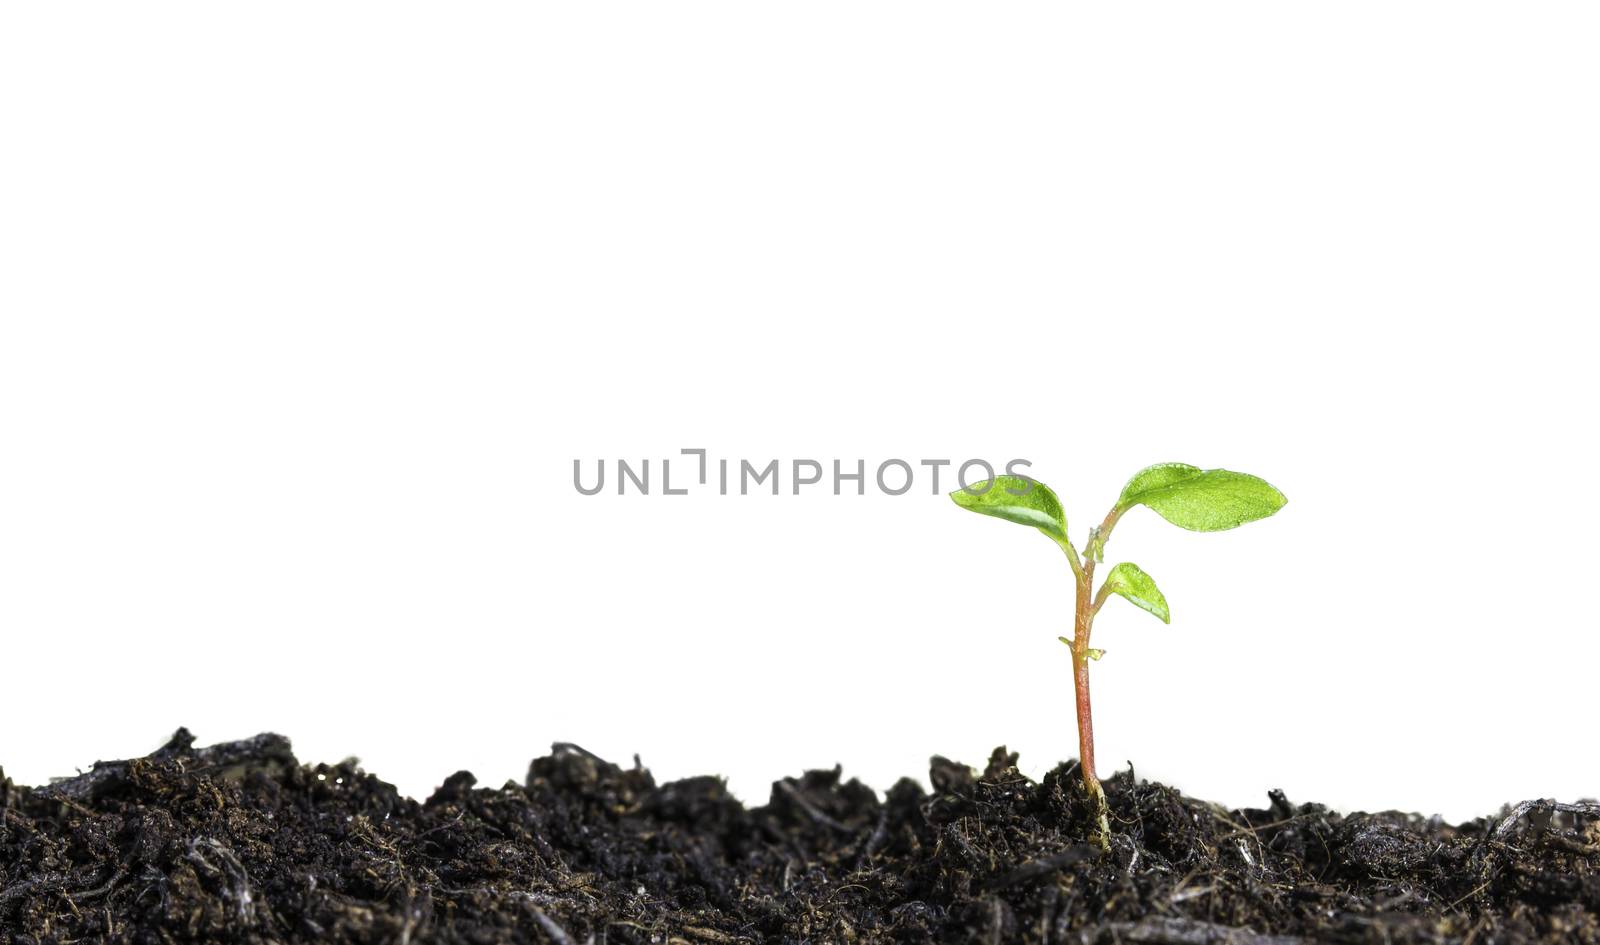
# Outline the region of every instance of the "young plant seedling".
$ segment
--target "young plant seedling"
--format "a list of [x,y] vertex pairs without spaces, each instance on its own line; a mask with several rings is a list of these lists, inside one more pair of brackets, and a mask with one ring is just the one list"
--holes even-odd
[[1134,506],[1148,506],[1168,522],[1190,531],[1207,532],[1225,530],[1275,514],[1288,501],[1279,490],[1258,477],[1222,469],[1203,470],[1186,464],[1164,463],[1144,468],[1127,482],[1118,500],[1099,526],[1090,528],[1082,557],[1067,536],[1067,519],[1057,495],[1043,483],[1020,477],[1002,476],[970,485],[950,494],[957,506],[1038,529],[1064,551],[1077,584],[1073,637],[1059,637],[1071,649],[1082,781],[1096,808],[1096,838],[1104,849],[1110,844],[1106,799],[1095,770],[1088,664],[1105,653],[1089,646],[1093,620],[1110,595],[1117,595],[1170,624],[1169,605],[1151,577],[1133,563],[1121,562],[1110,569],[1097,591],[1093,588],[1096,565],[1104,562],[1104,547],[1121,516]]

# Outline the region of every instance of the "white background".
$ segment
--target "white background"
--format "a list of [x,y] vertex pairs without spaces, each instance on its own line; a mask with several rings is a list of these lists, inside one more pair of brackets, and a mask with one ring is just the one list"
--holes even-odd
[[353,756],[418,796],[463,766],[498,784],[559,738],[626,762],[635,751],[664,778],[717,771],[757,803],[773,778],[836,762],[881,789],[941,753],[978,763],[1004,741],[1034,776],[1075,752],[1065,648],[1070,579],[1058,552],[1030,531],[959,511],[921,480],[907,496],[579,496],[572,460],[663,458],[691,446],[736,459],[1023,458],[1063,496],[1078,540],[1139,466],[1169,459],[1263,474],[1291,497],[1278,517],[1225,534],[1187,534],[1138,509],[1123,519],[1107,558],[1141,563],[1172,601],[1171,627],[1113,601],[1096,628],[1100,760],[1232,804],[1263,804],[1268,787],[1347,808],[1399,807],[1468,818],[1523,796],[1593,796],[1596,669],[1593,332],[1600,251],[1599,16],[1592,4],[918,3],[7,5],[0,31],[0,765],[25,784],[155,747],[180,723],[210,742],[278,729],[311,761]]

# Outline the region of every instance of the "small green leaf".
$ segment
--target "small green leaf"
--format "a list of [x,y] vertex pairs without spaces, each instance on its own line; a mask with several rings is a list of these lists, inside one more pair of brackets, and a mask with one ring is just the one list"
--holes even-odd
[[1103,591],[1118,594],[1140,608],[1154,615],[1166,623],[1170,623],[1170,616],[1167,602],[1151,577],[1136,565],[1125,561],[1114,566],[1108,575],[1103,586]]
[[1279,490],[1258,477],[1222,469],[1204,470],[1178,462],[1149,466],[1130,479],[1119,498],[1118,507],[1123,509],[1136,505],[1147,505],[1172,524],[1189,530],[1206,532],[1224,530],[1270,516],[1283,507],[1287,500]]
[[1085,547],[1085,557],[1097,563],[1103,563],[1104,559],[1103,554],[1105,539],[1101,525],[1091,526],[1089,537]]
[[1067,521],[1061,504],[1054,492],[1042,483],[1014,476],[998,476],[949,493],[957,505],[975,512],[1004,519],[1015,523],[1034,526],[1057,541],[1066,541]]
[[[1086,648],[1085,654],[1089,659],[1098,661],[1103,658],[1105,654],[1105,650],[1096,648]],[[1074,648],[1075,644],[1073,640],[1064,636],[1059,636],[1058,639],[1070,648]]]

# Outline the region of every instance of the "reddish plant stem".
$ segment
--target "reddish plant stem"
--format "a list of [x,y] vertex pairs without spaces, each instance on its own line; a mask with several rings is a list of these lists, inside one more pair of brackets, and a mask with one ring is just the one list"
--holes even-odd
[[1102,849],[1109,849],[1108,805],[1095,768],[1092,716],[1089,680],[1090,645],[1092,624],[1098,608],[1094,596],[1093,578],[1096,564],[1101,555],[1104,545],[1122,512],[1121,507],[1114,507],[1107,515],[1099,528],[1092,532],[1081,567],[1077,572],[1075,626],[1072,651],[1081,776],[1087,793],[1095,807],[1095,825],[1093,835]]
[[1091,702],[1090,698],[1088,650],[1092,620],[1092,586],[1095,562],[1091,557],[1083,561],[1082,572],[1077,581],[1074,639],[1072,648],[1080,765],[1083,781],[1092,797],[1101,791],[1095,769]]

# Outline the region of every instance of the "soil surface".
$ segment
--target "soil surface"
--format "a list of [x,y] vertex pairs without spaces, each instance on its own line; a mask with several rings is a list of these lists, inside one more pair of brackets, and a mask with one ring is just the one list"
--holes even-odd
[[198,750],[184,730],[148,758],[99,764],[88,774],[36,789],[0,783],[0,942],[9,943],[587,943],[891,942],[1170,943],[1177,945],[1289,945],[1300,942],[1600,942],[1600,804],[1531,801],[1460,826],[1393,813],[1341,815],[1273,793],[1266,809],[1227,810],[1123,774],[1106,782],[1115,837],[1109,854],[1085,843],[1090,813],[1071,764],[1035,783],[1016,772],[1016,756],[997,749],[981,773],[938,757],[931,764],[932,793],[905,779],[880,796],[834,769],[779,781],[765,806],[745,808],[712,776],[659,784],[640,766],[621,767],[568,744],[532,762],[525,783],[483,790],[463,771],[420,804],[352,764],[301,766],[284,738],[273,735]]

